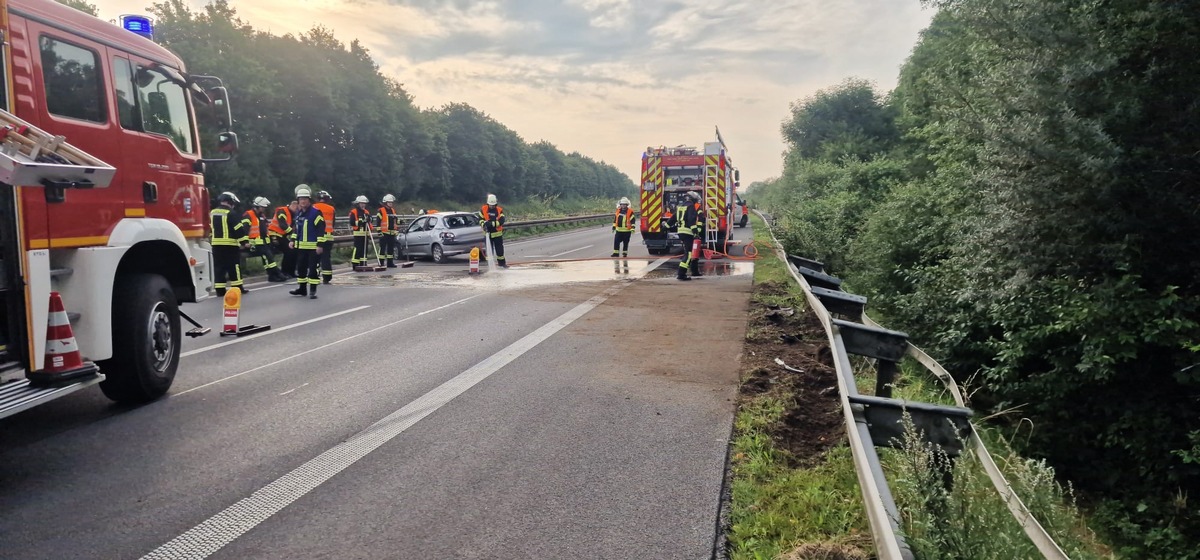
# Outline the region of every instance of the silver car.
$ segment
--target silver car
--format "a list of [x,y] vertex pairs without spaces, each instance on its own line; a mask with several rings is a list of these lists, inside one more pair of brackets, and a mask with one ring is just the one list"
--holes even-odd
[[482,260],[486,254],[485,234],[481,227],[479,218],[469,212],[442,212],[418,217],[397,235],[400,249],[407,258],[429,257],[436,263],[441,263],[451,256],[469,253],[473,247],[480,247]]

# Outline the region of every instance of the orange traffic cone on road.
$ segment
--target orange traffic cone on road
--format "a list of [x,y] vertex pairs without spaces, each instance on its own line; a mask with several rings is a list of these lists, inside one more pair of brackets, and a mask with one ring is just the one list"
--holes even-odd
[[220,336],[234,336],[238,337],[265,331],[270,329],[270,325],[250,325],[244,327],[240,325],[240,312],[242,304],[242,290],[237,287],[231,287],[223,297],[223,326]]
[[45,348],[44,369],[26,374],[32,384],[46,385],[55,384],[97,373],[98,369],[94,363],[83,361],[59,292],[51,292],[49,299],[49,310]]
[[473,247],[470,252],[469,257],[469,267],[468,274],[475,274],[479,273],[480,251],[478,247]]

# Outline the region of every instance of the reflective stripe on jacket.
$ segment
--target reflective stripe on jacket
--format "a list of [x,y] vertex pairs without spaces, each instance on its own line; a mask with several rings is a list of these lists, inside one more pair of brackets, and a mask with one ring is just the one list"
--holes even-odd
[[349,215],[349,220],[353,235],[362,237],[368,235],[368,221],[370,217],[366,211],[355,207],[350,210]]
[[312,205],[311,207],[316,209],[323,215],[325,226],[325,233],[322,241],[333,241],[333,230],[335,222],[335,208],[331,205],[323,202],[319,202]]
[[262,224],[256,211],[252,209],[246,211],[243,215],[243,221],[248,222],[247,234],[252,245],[259,245],[264,243],[262,227]]
[[632,232],[634,228],[633,221],[633,213],[632,209],[627,207],[623,213],[619,208],[615,213],[613,226],[617,232]]
[[[291,212],[288,206],[283,206],[275,208],[274,218],[270,222],[268,226],[269,235],[274,236],[285,236],[291,233],[292,227],[292,221]],[[281,223],[287,227],[281,227]]]
[[399,220],[398,215],[394,209],[384,206],[379,208],[378,217],[379,215],[380,230],[382,233],[387,234],[396,233]]
[[210,214],[211,237],[209,242],[214,246],[237,246],[244,241],[248,241],[247,231],[249,223],[244,217],[242,221],[231,224],[229,217],[230,208],[220,207],[213,209]]
[[503,235],[503,226],[505,222],[505,218],[502,206],[496,205],[493,210],[491,206],[484,204],[479,215],[484,224],[483,224],[485,231],[490,231],[487,222],[495,222],[490,233],[490,237],[495,238]]
[[293,232],[290,237],[295,241],[297,249],[316,249],[319,242],[323,240],[326,233],[326,223],[322,212],[316,209],[315,205],[307,210],[300,210],[295,217]]

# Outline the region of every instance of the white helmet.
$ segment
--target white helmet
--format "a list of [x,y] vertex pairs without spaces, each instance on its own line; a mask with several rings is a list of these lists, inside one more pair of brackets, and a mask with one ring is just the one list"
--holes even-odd
[[382,202],[387,203],[392,202],[393,204],[396,200],[395,196],[391,194],[387,194],[382,198]]
[[256,207],[266,208],[270,205],[270,201],[266,197],[258,196],[253,201],[253,206]]
[[487,197],[487,201],[486,201],[488,205],[495,205],[498,203],[497,198],[494,194],[488,194]]
[[630,205],[630,200],[626,197],[622,197],[617,204],[626,206]]
[[701,197],[700,193],[696,191],[689,191],[687,194],[688,197],[695,201],[700,201]]
[[353,202],[357,204],[360,203],[365,204],[369,203],[369,201],[365,195],[359,195],[359,196],[355,198]]
[[306,185],[302,185],[296,186],[295,193],[296,198],[307,198],[311,199],[311,189]]

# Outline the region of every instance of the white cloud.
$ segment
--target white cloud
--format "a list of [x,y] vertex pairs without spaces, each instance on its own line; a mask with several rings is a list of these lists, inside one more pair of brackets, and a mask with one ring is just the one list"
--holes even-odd
[[[615,165],[636,178],[640,153],[648,145],[700,144],[713,139],[713,126],[719,126],[742,173],[743,184],[779,175],[784,146],[778,131],[791,103],[852,76],[867,78],[890,90],[900,67],[932,15],[915,0],[746,0],[739,2],[711,0],[664,0],[638,4],[623,0],[233,0],[239,15],[256,28],[278,34],[303,32],[318,24],[328,27],[345,43],[358,38],[370,51],[383,72],[402,82],[420,106],[432,107],[463,101],[491,115],[529,141],[548,140],[566,151],[577,151]],[[97,0],[103,16],[143,12],[149,0]],[[189,0],[199,10],[202,0]]]

